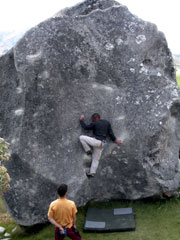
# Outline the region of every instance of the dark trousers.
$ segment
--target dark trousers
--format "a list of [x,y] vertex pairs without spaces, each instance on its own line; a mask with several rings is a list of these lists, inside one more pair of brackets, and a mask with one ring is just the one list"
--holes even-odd
[[[71,228],[66,228],[67,232],[67,235],[70,239],[75,240],[82,240],[82,239],[78,233],[73,231],[73,227]],[[55,240],[63,240],[64,238],[60,236],[59,232],[59,228],[55,227]]]

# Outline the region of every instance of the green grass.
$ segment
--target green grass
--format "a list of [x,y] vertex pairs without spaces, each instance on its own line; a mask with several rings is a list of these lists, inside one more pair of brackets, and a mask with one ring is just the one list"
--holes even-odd
[[[120,232],[99,234],[93,233],[83,233],[82,231],[85,217],[86,207],[79,208],[77,219],[77,226],[81,233],[83,240],[110,240],[108,239],[117,240],[180,240],[180,198],[175,198],[168,200],[154,200],[124,201],[113,201],[101,203],[91,203],[87,205],[94,207],[110,207],[114,208],[127,207],[132,207],[136,216],[136,231],[128,232]],[[32,227],[27,229],[27,232],[16,237],[13,237],[13,239],[20,240],[54,240],[54,227],[48,224],[44,227],[40,226]],[[14,223],[10,223],[10,225],[6,223],[7,224],[0,224],[3,226],[8,227],[9,231],[16,225]]]
[[176,74],[176,77],[179,88],[180,86],[180,75],[178,74]]

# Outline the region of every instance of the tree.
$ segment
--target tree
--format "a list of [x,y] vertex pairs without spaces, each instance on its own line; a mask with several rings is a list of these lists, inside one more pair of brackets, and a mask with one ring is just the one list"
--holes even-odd
[[2,165],[3,162],[8,161],[11,155],[10,154],[8,150],[9,148],[9,143],[8,143],[2,138],[0,138],[0,195],[8,190],[10,186],[9,184],[10,180],[10,177],[5,166]]

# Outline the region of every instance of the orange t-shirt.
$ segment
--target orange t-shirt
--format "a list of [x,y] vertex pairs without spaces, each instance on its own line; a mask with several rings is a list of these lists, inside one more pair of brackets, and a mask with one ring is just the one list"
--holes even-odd
[[73,224],[73,216],[77,213],[77,209],[74,202],[65,198],[58,198],[57,200],[53,201],[50,205],[48,213],[48,217],[53,217],[54,219],[59,225],[64,226],[68,228],[71,228]]

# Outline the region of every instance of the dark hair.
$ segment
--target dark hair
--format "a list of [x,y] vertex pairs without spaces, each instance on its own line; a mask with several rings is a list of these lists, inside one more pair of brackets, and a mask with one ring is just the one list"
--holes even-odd
[[62,184],[58,187],[57,192],[60,197],[63,197],[66,193],[68,189],[68,186],[66,184]]
[[100,114],[98,113],[94,113],[91,117],[92,120],[96,118],[99,118],[100,120]]

